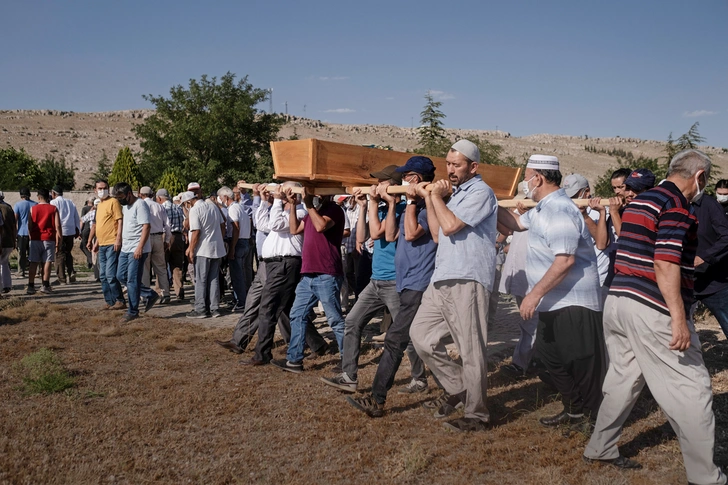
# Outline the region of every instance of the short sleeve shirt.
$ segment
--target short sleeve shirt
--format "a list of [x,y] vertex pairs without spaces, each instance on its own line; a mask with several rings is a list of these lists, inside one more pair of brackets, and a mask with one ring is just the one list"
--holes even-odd
[[478,281],[487,291],[492,291],[494,282],[496,253],[495,248],[497,213],[497,200],[491,188],[483,181],[479,174],[456,188],[446,206],[467,226],[451,236],[445,236],[441,227],[439,233],[435,267],[431,283],[448,280],[458,279]]
[[336,276],[343,276],[343,267],[340,248],[343,237],[344,225],[344,213],[339,206],[332,202],[326,202],[318,211],[320,215],[329,217],[335,224],[321,234],[316,230],[308,214],[304,217],[304,239],[302,251],[302,274],[326,274]]
[[552,311],[571,306],[578,306],[601,312],[600,287],[596,256],[591,237],[581,212],[562,188],[543,198],[535,207],[520,217],[521,224],[528,229],[529,243],[527,254],[527,276],[529,284],[529,292],[540,281],[554,262],[557,255],[575,255],[575,263],[561,282],[544,296],[536,310],[540,312]]
[[[148,205],[141,199],[137,198],[132,205],[123,206],[123,219],[122,242],[121,252],[130,253],[135,252],[141,240],[143,226],[150,224],[150,213]],[[151,241],[148,237],[142,249],[143,254],[151,251]]]
[[118,227],[118,220],[123,218],[122,206],[115,197],[110,197],[100,202],[97,207],[95,216],[96,236],[99,246],[106,246],[115,244]]
[[398,292],[405,290],[424,291],[427,287],[434,271],[437,246],[432,238],[427,220],[427,211],[423,204],[415,208],[418,223],[424,230],[424,235],[413,241],[406,241],[405,222],[406,213],[400,217],[398,242],[394,262],[396,270],[396,287]]
[[[395,254],[398,241],[388,242],[383,236],[374,241],[374,249],[372,261],[372,280],[389,281],[396,279],[395,264]],[[378,216],[380,221],[384,221],[388,214],[388,204],[383,204],[378,209]],[[405,207],[405,203],[401,202],[395,206],[395,216],[398,222]]]
[[37,204],[36,202],[26,199],[21,199],[19,202],[15,203],[14,208],[15,213],[17,213],[18,217],[18,231],[17,236],[28,236],[28,220],[30,213],[30,208]]
[[212,259],[220,258],[225,255],[225,250],[221,226],[223,222],[222,216],[218,208],[212,202],[204,201],[199,201],[191,208],[189,212],[190,231],[200,231],[199,237],[196,249],[195,255]]

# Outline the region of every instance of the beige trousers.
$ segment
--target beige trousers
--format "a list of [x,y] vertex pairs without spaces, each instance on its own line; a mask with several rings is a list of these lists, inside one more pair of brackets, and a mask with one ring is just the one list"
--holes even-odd
[[[449,394],[456,394],[467,391],[464,413],[465,417],[489,421],[489,413],[486,406],[487,376],[487,319],[489,300],[489,293],[480,283],[470,280],[448,280],[429,285],[423,295],[421,304],[410,329],[410,336],[417,353]],[[450,359],[443,341],[448,336],[452,338],[460,354],[462,364]]]
[[149,235],[151,246],[151,251],[149,256],[145,261],[142,282],[144,286],[150,287],[151,275],[151,267],[153,267],[156,275],[157,288],[161,288],[161,296],[170,296],[170,291],[165,252],[164,245],[164,234]]
[[584,453],[586,457],[594,459],[613,459],[619,456],[617,445],[623,426],[645,383],[667,417],[678,438],[689,482],[699,484],[726,484],[726,477],[713,462],[715,421],[712,409],[712,391],[710,377],[704,363],[698,336],[690,322],[691,340],[690,347],[684,352],[668,350],[672,338],[670,317],[632,299],[609,295],[606,301],[603,317],[605,337],[610,363],[603,386],[604,399],[600,407],[594,431]]

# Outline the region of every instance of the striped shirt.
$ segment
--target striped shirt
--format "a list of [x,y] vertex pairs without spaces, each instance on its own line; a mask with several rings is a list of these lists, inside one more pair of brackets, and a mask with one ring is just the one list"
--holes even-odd
[[609,294],[631,298],[669,316],[669,310],[657,284],[654,267],[654,260],[666,261],[680,266],[681,280],[681,293],[687,314],[694,300],[693,289],[694,260],[697,247],[697,220],[693,208],[673,182],[665,181],[658,186],[641,194],[627,206],[623,214],[615,265],[615,275]]
[[171,232],[176,233],[174,232],[181,233],[183,230],[183,223],[184,215],[180,207],[177,206],[167,199],[162,205],[166,212]]

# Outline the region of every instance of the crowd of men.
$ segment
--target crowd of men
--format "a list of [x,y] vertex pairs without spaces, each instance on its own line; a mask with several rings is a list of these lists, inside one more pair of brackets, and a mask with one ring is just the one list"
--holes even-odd
[[[233,291],[229,311],[241,313],[230,340],[216,343],[239,355],[256,339],[253,356],[240,362],[255,367],[271,364],[296,375],[304,372],[305,347],[312,356],[339,353],[341,358],[333,376],[321,381],[349,394],[346,402],[371,417],[384,416],[386,399],[406,352],[412,380],[399,393],[429,392],[427,369],[442,393],[424,404],[436,418],[447,418],[462,408],[462,417],[443,422],[453,431],[484,431],[491,421],[487,405],[487,335],[499,293],[514,295],[522,318],[519,340],[511,363],[502,369],[517,378],[534,373],[561,394],[563,411],[539,420],[545,427],[586,427],[592,433],[583,460],[608,463],[621,468],[640,468],[638,463],[621,455],[617,447],[622,428],[646,383],[677,434],[690,483],[726,484],[726,476],[714,463],[714,420],[711,383],[691,316],[698,300],[713,313],[728,336],[728,180],[717,183],[715,197],[705,195],[712,161],[698,149],[680,152],[671,160],[666,179],[658,182],[648,169],[619,169],[611,177],[614,196],[607,201],[591,196],[589,182],[577,173],[563,178],[557,157],[533,154],[529,159],[515,209],[500,207],[491,188],[478,175],[480,152],[469,140],[459,140],[447,153],[447,173],[435,183],[435,167],[429,157],[413,156],[402,166],[391,166],[371,174],[374,184],[367,190],[356,190],[351,196],[319,197],[297,183],[255,184],[251,195],[237,185],[205,196],[197,182],[171,200],[167,190],[144,187],[136,194],[127,183],[96,182],[96,198],[81,217],[59,188],[38,191],[36,204],[25,189],[13,212],[2,205],[2,291],[10,288],[8,257],[15,246],[20,250],[19,275],[28,271],[28,293],[35,293],[35,278],[39,273],[43,292],[51,292],[51,272],[54,261],[59,282],[75,281],[71,251],[75,238],[82,237],[88,264],[96,266],[107,310],[125,310],[125,322],[156,305],[185,301],[184,282],[189,277],[194,283],[194,301],[188,319],[221,316],[221,294],[228,286]],[[369,395],[358,395],[358,362],[364,326],[382,312],[392,317],[385,327],[383,351]],[[320,304],[335,338],[328,343],[313,324],[315,306]],[[276,326],[288,345],[285,359],[275,360],[272,353]],[[406,186],[403,198],[387,190],[393,185]],[[457,359],[447,350],[453,343]]]

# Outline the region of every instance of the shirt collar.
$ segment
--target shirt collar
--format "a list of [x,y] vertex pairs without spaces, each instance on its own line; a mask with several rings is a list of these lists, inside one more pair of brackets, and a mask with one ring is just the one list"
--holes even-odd
[[472,186],[474,184],[479,181],[482,181],[482,177],[478,174],[476,174],[476,175],[464,183],[460,185],[457,186],[453,192],[453,196],[461,191],[469,190],[467,189]]
[[545,197],[539,201],[535,208],[536,211],[539,212],[551,201],[556,199],[560,197],[564,197],[568,198],[564,189],[562,188],[549,194]]

